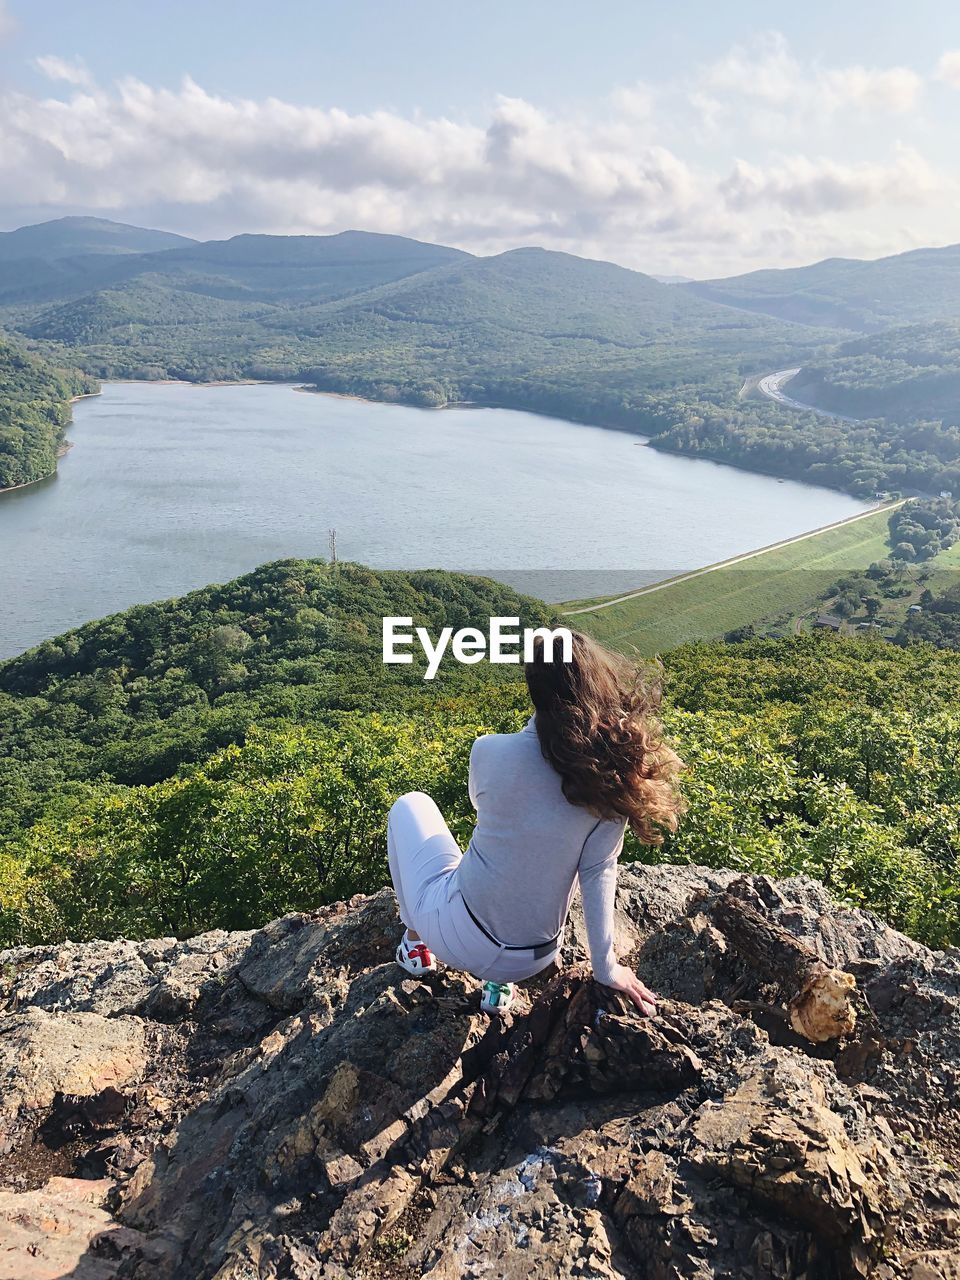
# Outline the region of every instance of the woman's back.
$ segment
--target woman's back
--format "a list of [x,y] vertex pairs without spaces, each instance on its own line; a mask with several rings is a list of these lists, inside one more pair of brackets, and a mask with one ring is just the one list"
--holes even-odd
[[601,821],[585,808],[570,804],[563,795],[561,777],[543,755],[533,717],[520,733],[484,736],[475,742],[470,758],[470,795],[479,816],[468,848],[456,874],[462,897],[481,924],[502,943],[521,947],[554,939],[564,923],[580,865],[588,872],[607,864],[613,870],[623,837],[624,821]]

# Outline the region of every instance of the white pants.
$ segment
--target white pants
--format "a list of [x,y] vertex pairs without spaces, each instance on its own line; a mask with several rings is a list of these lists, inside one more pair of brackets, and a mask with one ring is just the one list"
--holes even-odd
[[545,956],[534,957],[531,949],[508,948],[486,936],[470,916],[458,887],[456,872],[463,855],[435,802],[424,793],[414,792],[400,797],[390,810],[387,831],[389,865],[402,922],[419,935],[439,960],[453,968],[471,973],[477,978],[504,983],[529,978],[555,961],[558,948]]

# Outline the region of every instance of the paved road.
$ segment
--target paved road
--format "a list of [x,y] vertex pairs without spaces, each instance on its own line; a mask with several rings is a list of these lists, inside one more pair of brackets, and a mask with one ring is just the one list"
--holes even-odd
[[785,406],[818,414],[838,421],[855,422],[860,420],[850,416],[828,411],[797,400],[785,394],[783,387],[800,372],[800,367],[770,373],[761,378],[757,384],[757,388],[763,395]]

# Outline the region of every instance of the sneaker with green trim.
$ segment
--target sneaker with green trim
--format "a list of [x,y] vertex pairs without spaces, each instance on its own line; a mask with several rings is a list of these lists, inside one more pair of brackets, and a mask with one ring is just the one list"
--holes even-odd
[[510,983],[502,984],[490,981],[483,984],[481,998],[481,1010],[488,1015],[502,1016],[511,1008],[514,998],[514,984]]

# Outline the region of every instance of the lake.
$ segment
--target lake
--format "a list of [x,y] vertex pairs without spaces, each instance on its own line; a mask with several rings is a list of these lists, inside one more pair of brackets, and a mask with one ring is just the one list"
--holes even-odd
[[437,567],[484,572],[553,601],[623,590],[762,546],[865,510],[865,504],[826,489],[773,479],[706,462],[659,453],[629,434],[509,410],[468,408],[433,411],[301,392],[287,385],[200,387],[181,384],[117,383],[74,405],[73,448],[61,461],[57,477],[0,497],[0,657],[8,657],[90,619],[241,574],[275,558],[327,556],[329,529],[336,528],[339,556],[379,567]]

